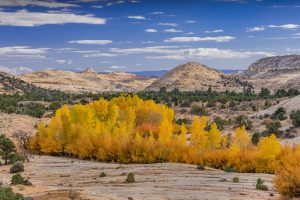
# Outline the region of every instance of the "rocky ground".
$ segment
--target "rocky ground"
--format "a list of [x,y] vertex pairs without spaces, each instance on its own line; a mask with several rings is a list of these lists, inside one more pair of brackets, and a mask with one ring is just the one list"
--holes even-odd
[[[159,199],[163,200],[170,199],[176,199],[180,200],[187,199],[273,199],[278,199],[279,195],[273,191],[271,184],[273,175],[263,174],[250,174],[228,173],[218,170],[208,168],[204,170],[198,170],[195,165],[170,163],[152,164],[132,164],[128,165],[103,163],[64,158],[45,156],[34,156],[29,163],[26,164],[25,169],[24,176],[29,177],[34,186],[14,186],[15,191],[22,193],[28,196],[40,197],[36,199],[71,199],[70,196],[78,194],[82,199],[100,200],[143,199],[148,200]],[[0,176],[3,183],[9,183],[11,176],[9,173],[9,166],[0,166]],[[255,185],[258,178],[262,178],[271,191],[260,191],[255,189]],[[126,176],[129,172],[134,172],[136,183],[125,183]],[[239,177],[239,183],[235,183],[231,180],[235,177]],[[99,177],[102,171],[108,176],[104,177]]]

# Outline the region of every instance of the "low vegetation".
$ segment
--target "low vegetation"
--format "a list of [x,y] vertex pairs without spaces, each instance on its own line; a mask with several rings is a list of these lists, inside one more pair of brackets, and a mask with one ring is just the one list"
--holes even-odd
[[23,163],[19,162],[16,162],[10,169],[10,173],[19,173],[24,171],[24,167]]
[[264,181],[260,178],[258,178],[256,185],[256,189],[259,190],[267,191],[268,189],[268,188],[265,184],[264,186]]
[[16,151],[16,147],[14,143],[8,138],[4,135],[0,135],[0,166],[1,164],[1,160],[5,161],[4,162],[3,164],[5,165],[9,164],[13,164],[19,161],[22,162],[23,162],[27,159],[26,158],[25,156],[21,154]]
[[[91,93],[75,94],[68,94],[60,91],[43,89],[35,86],[16,82],[15,85],[22,89],[23,93],[10,94],[0,94],[0,109],[2,112],[24,114],[39,118],[45,115],[48,111],[53,112],[59,108],[64,104],[72,105],[78,102],[85,104],[92,100],[96,100],[102,97],[107,100],[120,96],[121,93],[117,92],[106,92],[95,94]],[[129,96],[134,94],[145,100],[153,99],[157,103],[162,103],[170,106],[191,107],[193,102],[207,102],[206,107],[215,107],[217,103],[221,103],[222,108],[228,107],[233,108],[243,101],[249,102],[260,99],[268,100],[285,97],[293,97],[300,94],[298,90],[293,89],[287,90],[279,90],[272,95],[268,89],[264,89],[258,94],[248,90],[238,93],[231,91],[220,92],[214,91],[210,88],[206,91],[180,91],[177,89],[172,90],[174,91],[167,92],[165,88],[161,88],[159,92],[153,91],[142,91],[135,93],[128,93]],[[192,111],[193,114],[200,115],[206,115],[206,110],[200,107],[200,109],[195,107]],[[265,106],[271,106],[269,102],[266,101],[267,105]],[[253,109],[257,109],[254,105]]]
[[11,183],[13,185],[20,185],[31,186],[32,184],[29,180],[29,179],[24,177],[20,174],[16,174],[12,176]]
[[128,173],[126,180],[126,183],[131,183],[135,182],[135,178],[133,173],[129,172],[131,173]]
[[8,187],[4,187],[0,186],[0,199],[3,200],[24,200],[24,199],[23,195],[22,195],[18,193],[14,193],[12,189],[13,188]]

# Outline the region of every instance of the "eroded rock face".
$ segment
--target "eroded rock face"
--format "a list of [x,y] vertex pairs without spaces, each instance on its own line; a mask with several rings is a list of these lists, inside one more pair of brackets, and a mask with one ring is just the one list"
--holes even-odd
[[250,65],[246,73],[247,76],[256,77],[264,76],[269,75],[277,75],[283,73],[288,73],[292,71],[300,71],[300,55],[287,55],[285,56],[279,56],[269,57],[263,58],[257,61]]
[[188,62],[188,63],[180,65],[173,69],[164,76],[157,80],[152,84],[145,89],[148,90],[157,91],[161,88],[165,86],[168,91],[172,90],[176,88],[182,91],[206,90],[210,87],[214,90],[221,91],[230,90],[237,91],[241,91],[243,87],[244,81],[243,83],[242,77],[229,75],[226,75],[219,71],[198,63],[192,62]]
[[248,70],[244,74],[249,80],[253,85],[256,90],[260,90],[263,87],[270,89],[271,91],[275,91],[279,89],[283,89],[287,90],[292,89],[300,89],[300,55],[287,55],[285,56],[279,56],[263,58],[255,62],[249,66]]

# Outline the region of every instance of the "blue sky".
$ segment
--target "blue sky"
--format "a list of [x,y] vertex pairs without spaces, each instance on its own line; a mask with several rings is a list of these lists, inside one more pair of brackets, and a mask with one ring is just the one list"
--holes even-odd
[[278,0],[163,0],[118,0],[114,1],[102,0],[71,0],[67,1],[51,0],[0,0],[0,70],[16,74],[49,68],[71,70],[80,70],[90,67],[98,71],[136,71],[169,69],[188,61],[196,61],[218,69],[245,69],[253,62],[260,58],[273,55],[300,54],[300,1]]

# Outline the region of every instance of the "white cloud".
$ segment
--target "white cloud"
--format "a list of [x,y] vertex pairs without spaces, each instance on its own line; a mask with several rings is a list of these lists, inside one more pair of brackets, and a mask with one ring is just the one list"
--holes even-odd
[[175,27],[179,25],[175,23],[158,23],[159,25],[166,26],[170,26]]
[[18,75],[20,74],[32,72],[33,70],[30,68],[22,66],[10,68],[6,67],[0,66],[0,71],[1,71],[11,74]]
[[109,68],[114,69],[125,69],[127,67],[123,66],[118,66],[114,65]]
[[143,16],[128,16],[129,19],[144,20],[147,19]]
[[121,0],[117,1],[114,1],[116,2],[112,1],[107,3],[106,6],[111,6],[125,3],[125,1]]
[[121,55],[136,54],[153,54],[145,56],[148,59],[169,59],[174,60],[195,59],[200,58],[211,59],[215,58],[216,59],[241,59],[250,57],[255,56],[273,56],[273,54],[269,52],[257,51],[237,51],[228,49],[208,48],[180,48],[177,46],[153,46],[151,47],[137,48],[121,49],[115,48],[111,49],[112,52],[117,53]]
[[171,53],[175,51],[173,50],[179,47],[177,46],[150,46],[152,47],[136,48],[126,48],[128,49],[113,48],[112,47],[111,52],[121,54],[132,54],[149,53]]
[[220,36],[216,37],[177,37],[169,38],[163,41],[168,42],[196,42],[207,41],[224,42],[228,42],[234,39],[235,39],[235,37],[229,36]]
[[175,33],[182,32],[182,30],[176,29],[165,29],[164,32]]
[[264,31],[266,28],[262,26],[258,27],[247,28],[246,32],[251,32]]
[[156,15],[161,15],[165,13],[161,11],[155,11],[157,12],[153,12],[149,14]]
[[66,60],[62,59],[60,60],[56,60],[57,63],[62,64],[71,64],[74,62],[71,60]]
[[189,20],[185,21],[185,23],[196,23],[198,21],[192,20]]
[[146,56],[147,59],[160,60],[166,60],[164,59],[169,60],[184,60],[185,58],[184,56],[180,55],[164,55],[162,56]]
[[300,25],[296,24],[285,24],[283,25],[270,25],[267,27],[271,28],[275,28],[290,29],[297,29]]
[[146,29],[145,32],[153,33],[156,32],[158,31],[155,29],[150,28],[152,29]]
[[246,32],[264,31],[265,30],[268,28],[274,28],[289,29],[295,29],[299,28],[300,25],[296,24],[284,24],[282,25],[275,25],[261,26],[257,27],[247,28]]
[[32,48],[28,46],[12,46],[8,47],[0,47],[0,57],[13,58],[42,58],[46,57],[44,55],[47,51],[49,49],[45,48]]
[[210,31],[208,30],[203,32],[208,33],[220,33],[225,32],[221,29],[217,29],[215,30],[211,30]]
[[100,9],[104,7],[101,5],[96,5],[92,6],[92,8],[95,8]]
[[95,53],[91,54],[87,54],[82,56],[86,58],[97,57],[116,57],[117,55],[118,54],[106,53]]
[[75,4],[65,3],[54,1],[36,0],[1,0],[0,2],[0,6],[37,6],[51,8],[59,8],[72,7],[76,7],[79,6]]
[[140,3],[142,1],[136,0],[129,0],[130,3]]
[[15,26],[23,26],[30,27],[43,25],[50,24],[62,24],[71,23],[92,24],[105,24],[107,19],[94,17],[93,15],[79,15],[68,13],[46,13],[30,12],[22,10],[21,11],[13,12],[0,12],[0,25]]
[[183,35],[194,35],[196,33],[192,32],[188,32]]
[[104,45],[113,43],[113,41],[111,40],[72,40],[74,41],[69,41],[69,43],[74,44],[83,44],[98,45]]

